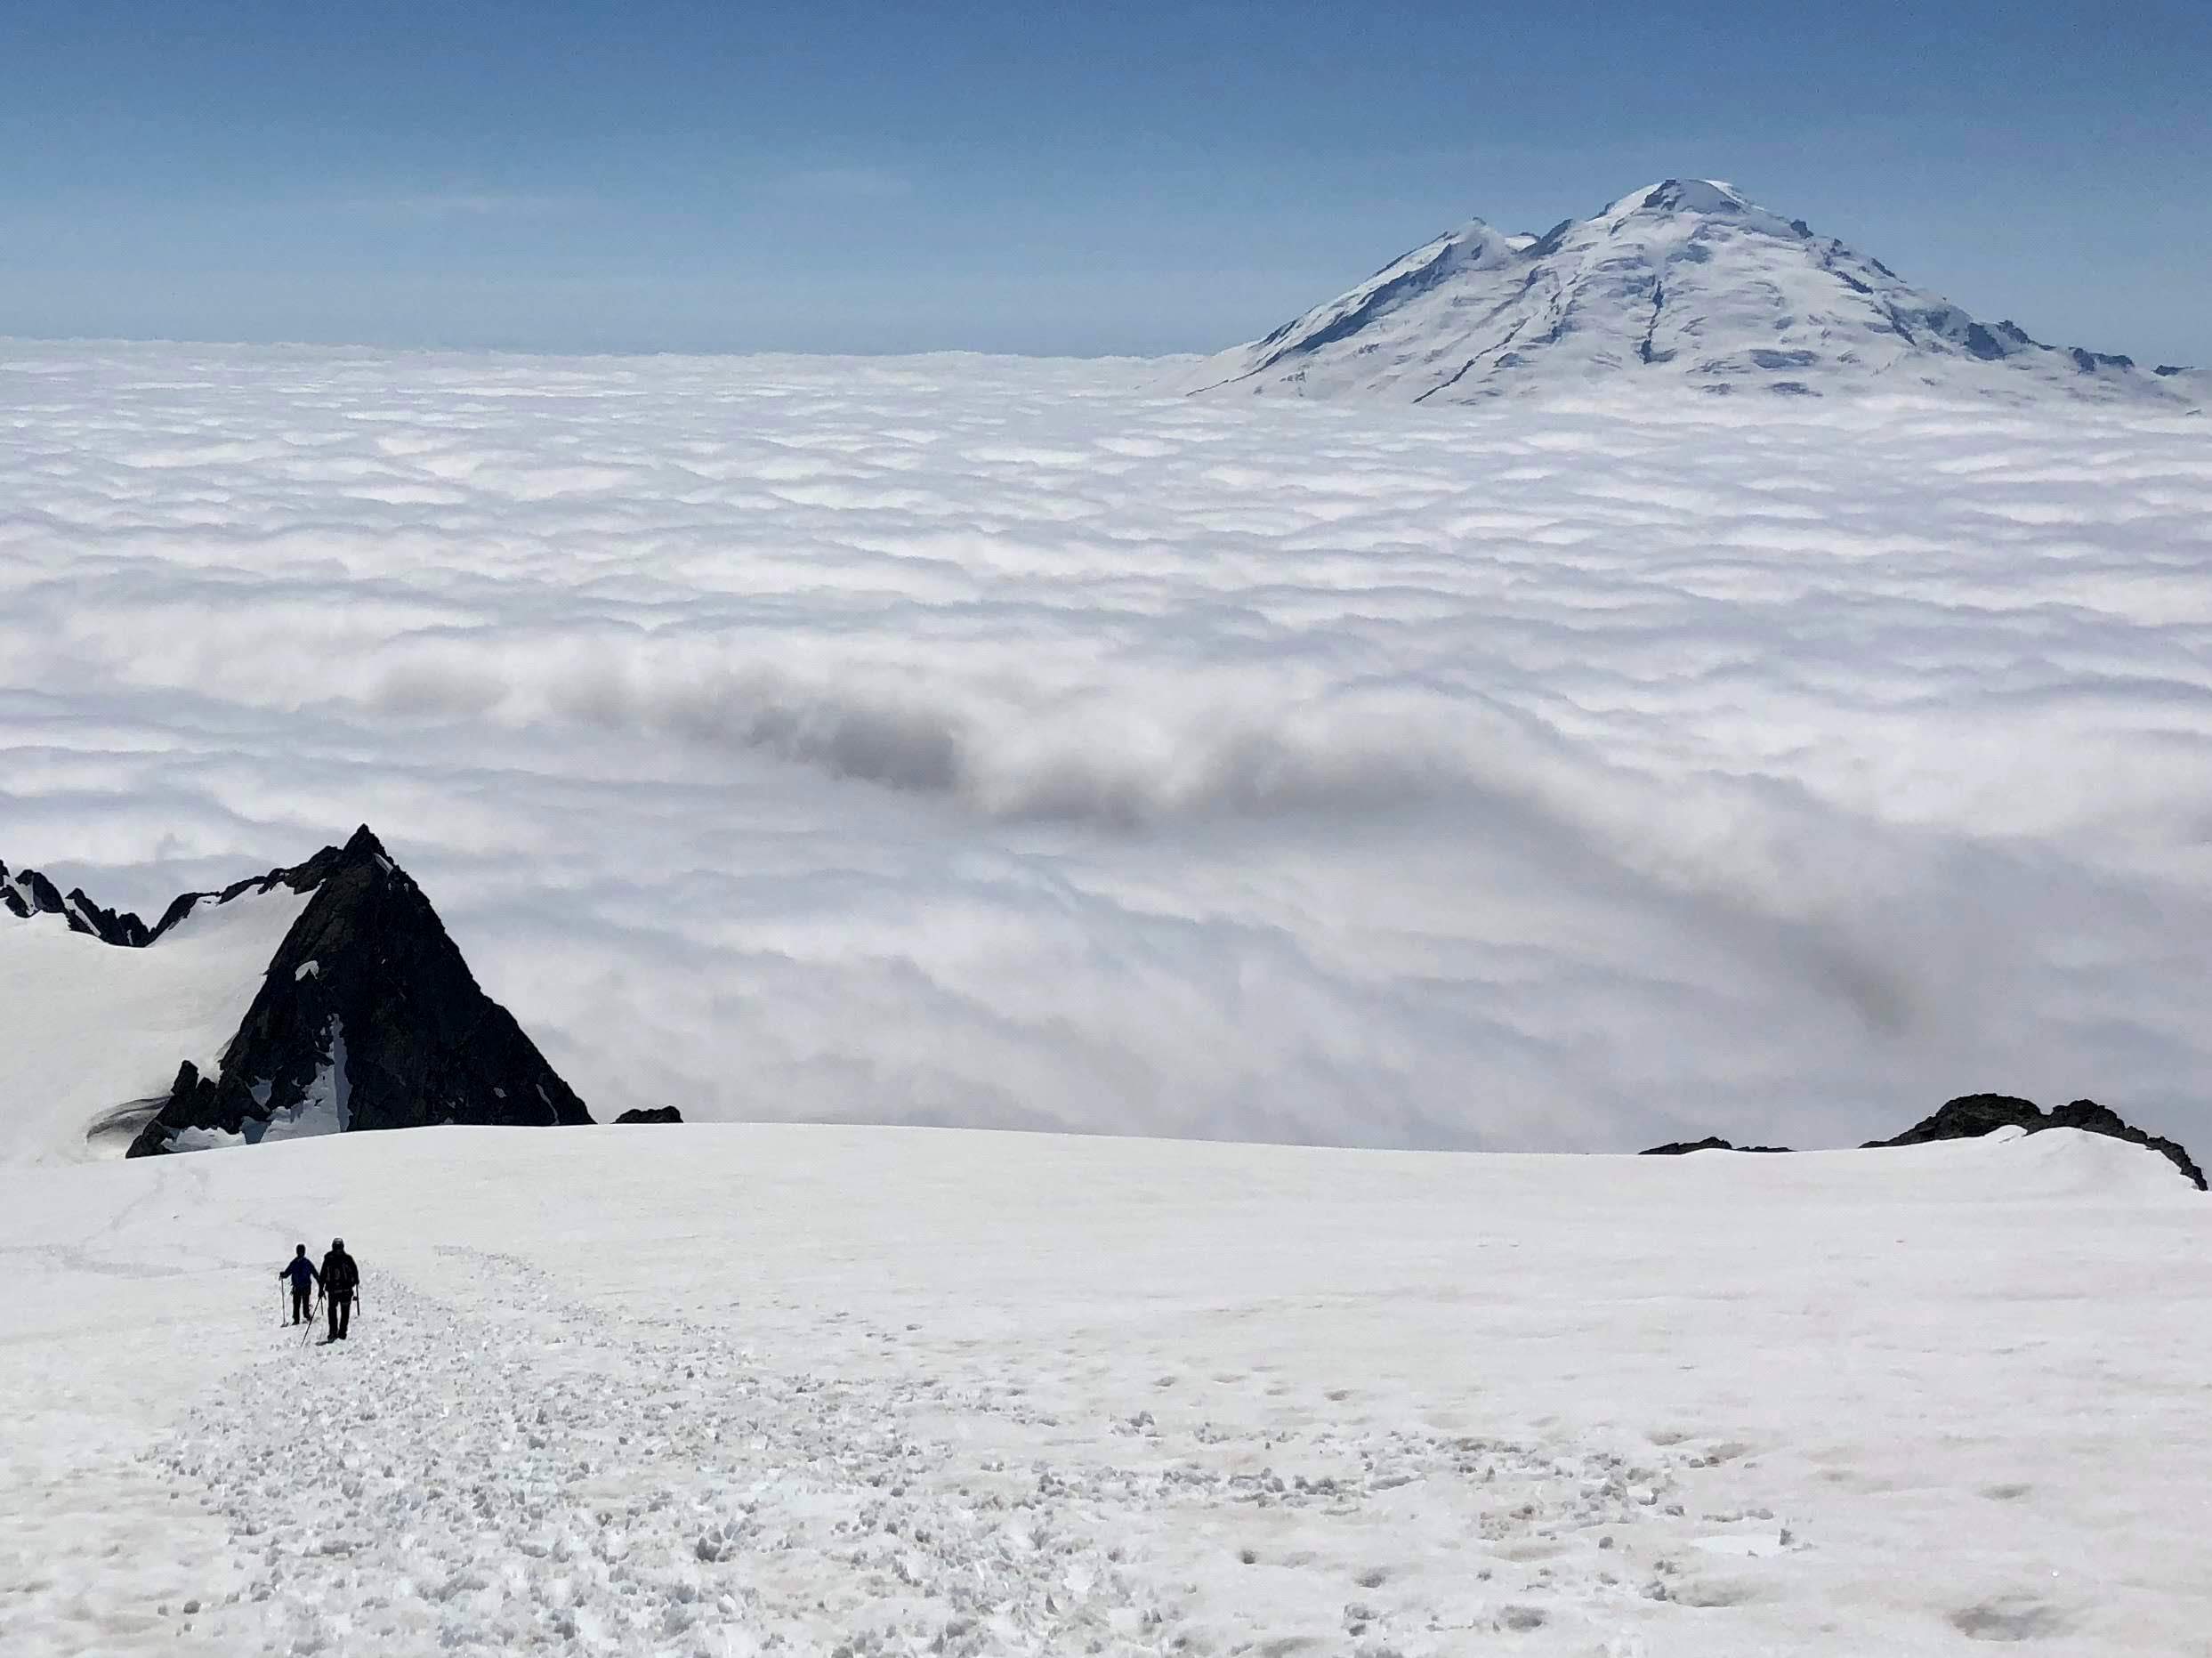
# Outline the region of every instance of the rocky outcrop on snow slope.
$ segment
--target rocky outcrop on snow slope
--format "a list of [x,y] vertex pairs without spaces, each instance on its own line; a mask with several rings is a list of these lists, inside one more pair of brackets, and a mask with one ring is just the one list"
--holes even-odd
[[1647,1156],[1682,1155],[1701,1151],[1713,1150],[1764,1153],[1782,1153],[1790,1152],[1793,1148],[1780,1146],[1751,1145],[1740,1147],[1719,1136],[1708,1136],[1694,1142],[1673,1142],[1648,1148],[1639,1154]]
[[1865,1149],[1914,1145],[1935,1141],[1978,1137],[2004,1128],[2019,1128],[2030,1134],[2054,1128],[2069,1128],[2107,1136],[2147,1148],[2168,1159],[2200,1190],[2208,1189],[2207,1176],[2176,1141],[2151,1135],[2126,1122],[2115,1112],[2092,1100],[2080,1099],[2047,1112],[2028,1100],[2008,1096],[1983,1094],[1952,1098],[1935,1112],[1894,1137],[1867,1142]]
[[1412,403],[1476,402],[1508,393],[1669,383],[1721,394],[1741,392],[1802,396],[1853,391],[1923,391],[2023,399],[2053,395],[2195,409],[2206,400],[2202,375],[2169,367],[2143,370],[2125,356],[2044,345],[2011,321],[1987,323],[1804,222],[1761,207],[1721,181],[1670,179],[1630,193],[1586,220],[1565,220],[1540,237],[1506,234],[1476,219],[1413,250],[1353,288],[1252,343],[1211,357],[1181,383],[1190,393],[1375,397]]
[[85,934],[106,942],[128,947],[142,945],[149,941],[149,931],[135,914],[109,910],[93,902],[80,889],[72,889],[65,897],[42,872],[27,869],[11,874],[4,863],[0,863],[0,908],[20,919],[45,913],[62,917],[71,931]]
[[[2208,1190],[2205,1174],[2178,1143],[2134,1127],[2108,1108],[2085,1098],[2047,1112],[2031,1102],[2016,1096],[1981,1094],[1956,1097],[1897,1136],[1865,1142],[1861,1150],[1914,1145],[1937,1141],[1976,1138],[2006,1128],[2018,1128],[2030,1134],[2052,1128],[2073,1128],[2112,1137],[2149,1149],[2168,1159],[2200,1190]],[[1713,1136],[1693,1141],[1676,1141],[1648,1148],[1641,1155],[1683,1155],[1704,1151],[1785,1153],[1792,1148],[1774,1146],[1737,1146],[1723,1137]]]
[[683,1120],[678,1108],[672,1106],[653,1108],[638,1108],[623,1112],[614,1120],[617,1125],[639,1124],[681,1124]]
[[[422,891],[364,826],[341,848],[326,848],[305,864],[262,878],[313,894],[269,965],[265,979],[214,1077],[184,1061],[166,1100],[130,1146],[133,1156],[260,1140],[274,1128],[334,1132],[462,1123],[514,1126],[589,1123],[585,1105],[547,1063],[509,1013],[482,991]],[[165,929],[206,895],[180,899],[161,924]]]
[[44,913],[61,916],[70,930],[122,948],[143,948],[164,937],[195,915],[250,895],[266,894],[280,888],[303,894],[319,886],[343,855],[339,848],[327,847],[303,864],[238,881],[221,889],[184,894],[173,900],[157,924],[149,929],[135,913],[109,910],[99,906],[78,887],[62,896],[52,880],[36,869],[23,869],[11,877],[4,863],[0,863],[0,905],[20,919]]

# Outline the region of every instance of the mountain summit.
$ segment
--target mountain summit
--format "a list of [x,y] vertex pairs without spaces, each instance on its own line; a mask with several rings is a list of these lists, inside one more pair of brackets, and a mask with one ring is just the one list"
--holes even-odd
[[124,1151],[140,1156],[346,1132],[451,1123],[525,1126],[590,1123],[590,1113],[508,1012],[481,990],[424,894],[366,826],[300,864],[174,900],[152,928],[133,915],[108,910],[33,870],[0,871],[0,985],[10,986],[11,1031],[0,1049],[0,1117],[34,1156]]
[[[352,1131],[458,1122],[519,1126],[590,1123],[588,1111],[503,1007],[484,995],[420,887],[394,863],[370,829],[362,825],[341,849],[327,847],[298,869],[273,872],[262,882],[311,895],[270,964],[262,985],[213,1078],[185,1059],[166,1100],[131,1144],[132,1157],[259,1139],[278,1125]],[[156,943],[190,903],[182,898],[155,932]]]
[[1419,247],[1353,288],[1256,341],[1209,358],[1183,382],[1186,392],[1328,397],[1363,394],[1410,402],[1473,402],[1526,390],[1555,390],[1628,378],[1669,381],[1709,392],[1812,395],[1846,390],[1921,390],[2019,397],[2049,393],[2188,407],[2201,400],[2201,377],[2168,368],[2145,373],[2127,357],[2043,345],[2010,321],[1985,325],[1939,295],[1912,287],[1884,263],[1757,205],[1722,181],[1673,178],[1627,194],[1589,219],[1564,221],[1542,236],[1504,234],[1478,219]]

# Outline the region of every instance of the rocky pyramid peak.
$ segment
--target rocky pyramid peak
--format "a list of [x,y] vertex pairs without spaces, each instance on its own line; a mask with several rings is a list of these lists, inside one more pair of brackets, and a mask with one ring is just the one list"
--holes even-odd
[[[464,1123],[513,1125],[589,1123],[587,1109],[506,1012],[482,991],[425,895],[364,824],[342,846],[326,847],[303,863],[238,884],[213,897],[217,904],[280,886],[311,896],[270,961],[262,984],[214,1077],[184,1062],[165,1102],[130,1146],[134,1156],[297,1134]],[[164,918],[165,931],[210,894],[187,894]]]

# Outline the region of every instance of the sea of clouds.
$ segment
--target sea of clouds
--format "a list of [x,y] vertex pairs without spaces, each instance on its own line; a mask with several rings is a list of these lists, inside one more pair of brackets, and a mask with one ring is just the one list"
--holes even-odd
[[2212,939],[2212,424],[2183,416],[1888,401],[1585,400],[1481,410],[1188,402],[1157,395],[1162,365],[981,359],[552,359],[0,342],[0,857],[150,913],[174,893],[298,860],[367,821],[425,886],[474,967],[599,1113],[671,1103],[690,1117],[908,1121],[1412,1146],[1624,1149],[1690,1132],[1821,1145],[1900,1128],[1955,1092],[2090,1095],[2184,1139],[2212,1130],[2207,939]]

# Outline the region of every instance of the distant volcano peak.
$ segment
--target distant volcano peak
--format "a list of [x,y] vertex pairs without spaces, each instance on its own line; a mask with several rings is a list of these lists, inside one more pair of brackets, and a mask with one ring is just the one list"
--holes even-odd
[[1594,389],[1611,384],[1815,396],[1874,389],[2022,400],[2054,396],[2185,408],[2202,400],[2201,377],[2143,374],[2125,356],[2047,346],[2011,323],[1985,324],[1941,295],[1912,287],[1884,263],[1756,203],[1729,182],[1672,176],[1625,195],[1589,219],[1564,221],[1539,237],[1500,234],[1478,218],[1411,251],[1360,284],[1249,344],[1218,354],[1181,380],[1184,392],[1311,397],[1368,396],[1403,402],[1473,402],[1514,393]]

